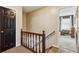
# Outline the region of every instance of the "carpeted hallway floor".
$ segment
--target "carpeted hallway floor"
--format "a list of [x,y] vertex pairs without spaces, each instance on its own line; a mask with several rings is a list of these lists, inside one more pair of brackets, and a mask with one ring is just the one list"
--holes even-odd
[[[20,46],[18,47],[12,48],[3,52],[4,53],[33,53],[33,52],[22,46]],[[50,49],[48,49],[47,48],[46,53],[57,53],[58,52],[58,48],[54,47]]]
[[33,52],[29,50],[22,46],[17,47],[13,48],[12,48],[3,52],[4,53],[33,53]]
[[[12,48],[1,53],[33,53],[33,52],[22,46],[20,46],[18,47]],[[48,49],[47,48],[46,53],[74,53],[65,49],[60,48],[62,49],[60,49],[55,47],[53,47]]]

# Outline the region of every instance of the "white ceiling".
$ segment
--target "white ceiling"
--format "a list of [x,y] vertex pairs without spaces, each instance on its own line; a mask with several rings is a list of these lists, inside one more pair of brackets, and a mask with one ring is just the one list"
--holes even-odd
[[[43,7],[46,7],[44,6],[23,6],[23,12],[27,12],[25,13],[31,12],[35,10],[39,9]],[[72,7],[70,6],[59,6],[60,10],[63,10],[61,9]]]
[[23,12],[28,12],[26,13],[31,12],[38,9],[44,7],[42,6],[23,6]]
[[74,7],[72,6],[68,7],[61,8],[60,12],[60,16],[69,15],[75,15],[77,8],[75,5]]

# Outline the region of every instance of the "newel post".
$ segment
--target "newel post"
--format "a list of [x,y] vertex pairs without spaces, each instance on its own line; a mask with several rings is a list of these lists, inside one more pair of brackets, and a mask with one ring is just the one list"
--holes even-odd
[[43,31],[43,35],[42,42],[42,53],[45,53],[45,31]]

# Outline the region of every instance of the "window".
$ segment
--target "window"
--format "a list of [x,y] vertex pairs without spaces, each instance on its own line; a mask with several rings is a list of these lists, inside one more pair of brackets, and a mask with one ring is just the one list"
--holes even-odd
[[73,15],[69,16],[60,16],[60,31],[65,30],[71,30],[71,28],[73,25]]

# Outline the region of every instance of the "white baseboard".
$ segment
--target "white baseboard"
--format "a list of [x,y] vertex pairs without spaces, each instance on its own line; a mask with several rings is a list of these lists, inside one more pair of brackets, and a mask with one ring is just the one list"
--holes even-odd
[[16,44],[16,47],[21,46],[21,44]]
[[54,45],[54,43],[52,46],[59,48],[59,46],[58,45]]
[[59,47],[59,46],[55,44],[53,44],[50,46],[46,46],[46,49],[52,46],[54,47],[60,48]]

